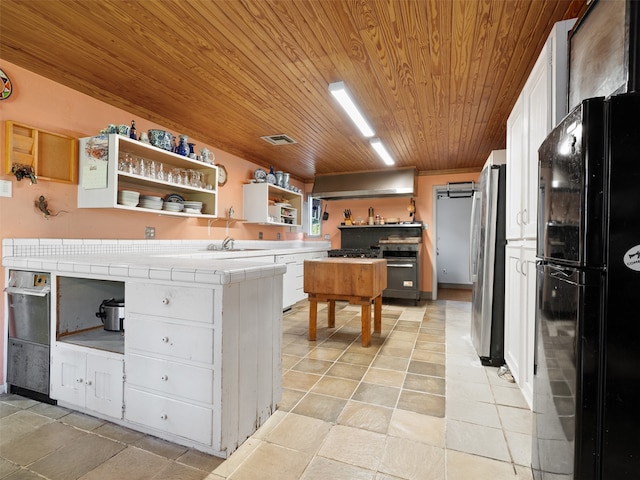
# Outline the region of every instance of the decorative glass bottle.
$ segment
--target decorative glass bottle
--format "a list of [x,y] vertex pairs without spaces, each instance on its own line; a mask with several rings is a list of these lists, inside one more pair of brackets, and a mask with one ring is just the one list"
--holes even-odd
[[186,157],[189,153],[188,140],[188,136],[186,135],[179,135],[179,143],[177,149],[177,153]]

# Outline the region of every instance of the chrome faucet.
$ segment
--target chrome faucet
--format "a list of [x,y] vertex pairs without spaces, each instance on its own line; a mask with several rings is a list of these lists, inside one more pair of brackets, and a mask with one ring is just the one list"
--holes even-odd
[[221,242],[223,243],[219,246],[216,244],[212,243],[207,246],[207,250],[229,250],[233,249],[234,245],[235,239],[229,236],[228,236]]
[[229,236],[226,236],[222,243],[222,249],[224,250],[228,250],[233,249],[235,239]]

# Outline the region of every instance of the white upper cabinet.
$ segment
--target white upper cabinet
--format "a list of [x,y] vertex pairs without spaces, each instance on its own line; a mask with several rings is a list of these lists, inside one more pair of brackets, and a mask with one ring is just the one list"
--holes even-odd
[[572,19],[556,23],[507,121],[507,208],[506,235],[509,240],[520,239],[535,239],[537,230],[538,158],[538,149],[550,131],[566,114],[567,63],[566,59],[567,35],[575,20]]
[[[79,148],[78,208],[114,208],[181,217],[217,218],[217,167],[213,165],[170,152],[117,134],[81,138]],[[176,205],[165,205],[159,200],[146,203],[119,197],[120,191],[130,191],[142,195],[166,199],[168,195],[175,194],[171,200],[179,196],[187,202],[200,202],[202,206],[185,203],[182,211],[167,208]]]
[[248,223],[257,223],[281,226],[298,227],[302,225],[301,213],[302,211],[302,194],[274,185],[266,183],[253,183],[243,185],[243,216]]

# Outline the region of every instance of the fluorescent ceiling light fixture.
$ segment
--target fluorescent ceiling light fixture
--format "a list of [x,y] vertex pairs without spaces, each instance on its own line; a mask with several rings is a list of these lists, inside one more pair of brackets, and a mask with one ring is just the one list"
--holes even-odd
[[364,136],[368,138],[374,136],[375,133],[352,99],[343,81],[340,81],[329,84],[329,90],[352,120]]
[[395,164],[393,159],[387,150],[384,146],[379,138],[370,139],[370,143],[378,155],[384,162],[385,164],[390,166]]

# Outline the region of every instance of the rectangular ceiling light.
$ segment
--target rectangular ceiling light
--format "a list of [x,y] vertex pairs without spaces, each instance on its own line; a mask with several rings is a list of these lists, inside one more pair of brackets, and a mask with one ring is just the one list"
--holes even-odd
[[393,159],[387,150],[384,146],[379,138],[370,139],[370,143],[378,155],[384,162],[385,164],[390,166],[395,164]]
[[365,118],[359,110],[349,93],[344,82],[340,81],[329,84],[329,90],[362,133],[362,135],[368,138],[373,136],[375,133]]

